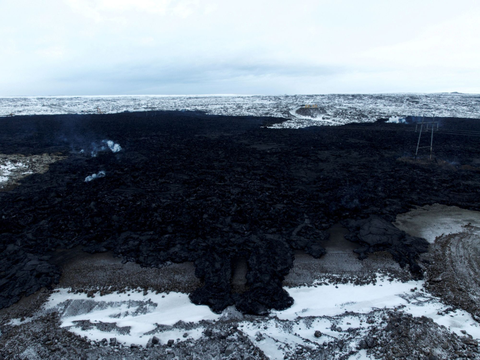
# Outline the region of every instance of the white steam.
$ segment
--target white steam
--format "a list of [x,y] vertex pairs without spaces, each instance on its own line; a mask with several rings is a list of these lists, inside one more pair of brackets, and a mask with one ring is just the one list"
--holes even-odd
[[93,174],[88,176],[85,178],[85,182],[89,182],[96,179],[105,177],[106,176],[106,172],[104,171],[100,171],[96,174]]
[[[104,151],[109,150],[115,153],[122,151],[122,147],[117,143],[111,140],[102,140],[100,144],[93,142],[91,144],[91,148],[90,153],[91,157],[96,157],[98,153]],[[85,153],[85,149],[81,149],[79,153]]]
[[119,144],[115,143],[111,140],[103,140],[102,142],[107,144],[108,148],[114,153],[116,153],[122,150],[121,146]]

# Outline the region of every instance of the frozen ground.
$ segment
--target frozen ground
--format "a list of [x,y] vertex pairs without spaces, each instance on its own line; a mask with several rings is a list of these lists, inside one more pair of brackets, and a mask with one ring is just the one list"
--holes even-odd
[[470,230],[477,236],[480,237],[480,214],[476,212],[462,209],[455,206],[451,206],[447,207],[439,204],[421,207],[407,213],[398,215],[396,219],[395,226],[413,236],[421,237],[433,244],[439,236],[447,236],[453,234],[460,234]]
[[[273,311],[266,318],[243,315],[230,307],[221,314],[212,313],[208,307],[191,305],[186,293],[172,291],[185,280],[193,286],[193,266],[173,264],[171,269],[146,269],[134,264],[124,264],[104,254],[86,255],[75,264],[66,254],[59,254],[59,264],[65,268],[59,287],[51,293],[37,294],[8,309],[10,321],[3,327],[7,332],[3,345],[22,354],[39,358],[44,354],[72,354],[65,341],[71,335],[86,348],[87,358],[122,356],[126,358],[221,358],[320,359],[442,358],[479,358],[480,324],[476,315],[468,308],[457,306],[431,285],[431,275],[427,274],[426,280],[416,281],[403,277],[390,265],[391,272],[375,273],[374,266],[350,258],[357,273],[370,272],[370,280],[357,282],[360,277],[348,272],[341,272],[327,261],[323,272],[309,278],[310,284],[300,284],[300,277],[291,276],[285,280],[287,292],[296,300],[292,307],[283,311]],[[396,224],[414,234],[423,234],[434,246],[430,257],[436,256],[436,246],[441,245],[447,236],[457,249],[466,240],[480,242],[480,213],[434,204],[398,216]],[[342,247],[341,237],[345,230],[337,225],[332,229],[334,241],[331,246],[333,256],[341,257],[352,249]],[[303,256],[297,256],[292,273],[297,272],[309,262],[312,266],[323,261]],[[39,344],[34,338],[47,330],[57,337]],[[90,279],[85,272],[77,273],[76,269],[85,268],[86,261],[90,263]],[[476,276],[466,271],[459,281],[472,281],[469,276]],[[135,283],[142,283],[143,289],[129,289]],[[445,286],[457,288],[457,283],[445,282]],[[151,284],[153,278],[162,279],[160,284]],[[28,308],[31,304],[29,313],[16,310]],[[391,259],[376,260],[388,263]]]
[[[27,156],[20,154],[0,154],[0,191],[7,191],[18,185],[20,180],[25,177],[34,174],[40,174],[48,171],[49,165],[57,161],[64,159],[65,157],[58,154],[45,154]],[[90,146],[91,148],[87,150],[93,158],[95,157],[99,151],[104,151],[108,149],[114,153],[122,151],[121,146],[111,140],[103,140],[101,144],[92,143]],[[105,171],[100,171],[97,173],[86,176],[85,183],[105,176]],[[84,153],[85,149],[81,149],[80,152]]]
[[0,154],[0,191],[8,190],[14,186],[18,185],[18,181],[27,176],[36,173],[43,173],[47,171],[50,164],[60,160],[65,157],[54,154],[46,154],[27,156],[19,154],[13,154],[9,155],[5,154]]
[[431,249],[432,257],[432,265],[429,269],[427,280],[427,287],[430,292],[442,298],[444,302],[466,310],[479,321],[480,317],[480,216],[478,212],[468,211],[454,206],[448,207],[436,204],[431,206],[422,207],[397,217],[396,226],[414,236],[419,236],[423,237],[433,244]]
[[[305,126],[330,125],[339,125],[355,122],[373,122],[380,118],[386,118],[395,121],[406,116],[426,116],[480,118],[480,95],[449,93],[441,94],[387,94],[365,95],[335,95],[253,96],[92,96],[58,97],[10,97],[0,98],[0,116],[36,115],[43,114],[77,114],[116,113],[128,111],[178,110],[201,111],[215,115],[244,116],[260,116],[286,118],[290,120],[272,127],[300,128]],[[316,106],[315,111],[305,113],[297,110],[305,106]]]
[[[269,358],[280,359],[299,348],[308,348],[312,350],[321,350],[334,340],[345,340],[344,354],[356,355],[361,349],[360,342],[370,329],[382,326],[382,316],[386,309],[393,310],[418,317],[425,316],[459,335],[469,334],[475,339],[480,339],[480,326],[467,312],[460,310],[446,311],[448,307],[426,292],[421,281],[400,282],[395,280],[391,281],[380,277],[376,283],[359,286],[351,284],[329,284],[289,288],[289,293],[295,300],[295,304],[287,310],[272,312],[269,317],[250,319],[237,314],[236,324],[239,332],[245,336]],[[73,293],[61,287],[51,295],[44,307],[35,317],[53,311],[60,313],[60,326],[76,334],[97,342],[112,338],[127,347],[136,344],[146,347],[154,335],[162,345],[170,341],[181,342],[200,339],[211,323],[227,318],[233,310],[229,309],[220,315],[211,312],[207,306],[193,306],[185,293],[158,293],[136,290],[100,296],[96,293]],[[32,320],[27,318],[22,321],[16,319],[10,323],[16,327]],[[189,324],[187,329],[183,323]]]

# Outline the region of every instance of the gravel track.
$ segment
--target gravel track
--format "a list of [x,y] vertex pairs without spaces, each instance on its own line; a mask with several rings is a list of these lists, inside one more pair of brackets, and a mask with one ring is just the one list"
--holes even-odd
[[434,261],[428,272],[428,288],[434,294],[441,297],[448,303],[460,307],[480,319],[480,235],[480,228],[471,226],[465,228],[464,232],[457,234],[447,235],[438,237],[433,249]]

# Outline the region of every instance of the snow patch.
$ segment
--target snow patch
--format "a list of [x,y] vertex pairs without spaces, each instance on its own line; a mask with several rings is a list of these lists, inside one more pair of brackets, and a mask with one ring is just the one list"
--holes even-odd
[[344,284],[310,287],[300,287],[288,289],[289,294],[293,297],[295,301],[293,305],[288,309],[274,313],[278,318],[292,320],[298,317],[317,316],[335,316],[347,311],[359,313],[367,313],[374,309],[387,308],[393,308],[407,303],[401,296],[416,287],[422,287],[423,282],[419,281],[412,281],[403,283],[398,281],[390,282],[386,280],[381,280],[374,284],[359,286],[352,284]]
[[[166,342],[170,339],[198,339],[202,333],[202,328],[187,331],[174,328],[169,328],[164,331],[155,331],[159,325],[171,326],[181,321],[197,323],[203,320],[216,320],[221,316],[214,313],[206,306],[198,306],[191,303],[187,294],[173,292],[157,294],[150,291],[146,293],[132,290],[125,293],[116,293],[90,298],[84,293],[74,294],[67,289],[61,288],[52,294],[45,306],[46,311],[57,311],[62,314],[61,319],[61,326],[81,336],[86,336],[92,340],[99,341],[105,338],[115,337],[120,341],[128,345],[133,344],[146,345],[149,339],[154,335]],[[187,337],[182,337],[185,332],[189,333]]]
[[430,243],[434,243],[437,237],[467,232],[480,237],[480,212],[467,210],[454,206],[448,206],[437,204],[421,207],[406,213],[398,215],[394,224],[398,228],[406,232],[412,236],[421,237],[425,239]]
[[364,349],[362,349],[356,354],[350,356],[348,360],[370,360],[374,358],[368,355],[366,350]]
[[6,161],[4,164],[0,164],[0,182],[4,182],[8,181],[9,178],[12,173],[19,170],[27,168],[27,165],[24,164],[19,162],[14,163],[10,161]]
[[[254,321],[239,321],[239,329],[271,358],[286,354],[298,345],[310,347],[322,345],[336,339],[349,339],[348,345],[349,351],[355,351],[359,339],[368,332],[371,326],[381,326],[383,321],[378,311],[393,310],[410,314],[416,317],[426,316],[461,336],[465,332],[476,339],[480,339],[480,325],[465,311],[452,309],[424,290],[422,281],[399,282],[380,278],[375,284],[363,285],[345,284],[290,288],[286,289],[295,301],[291,308],[281,311],[272,311],[269,316],[258,318]],[[190,302],[187,294],[173,292],[156,294],[152,292],[129,291],[124,293],[116,293],[90,298],[84,293],[75,294],[66,289],[59,289],[50,296],[43,311],[55,311],[61,314],[61,326],[77,334],[98,341],[102,339],[115,337],[123,343],[145,345],[152,336],[158,337],[163,343],[171,339],[199,339],[202,335],[206,321],[222,320],[222,315],[213,313],[207,306],[197,306]],[[188,331],[177,325],[181,322],[192,324]],[[355,329],[357,335],[353,336],[349,329]],[[315,336],[316,329],[322,333],[320,337]],[[374,319],[374,323],[366,322],[367,318]]]
[[[16,162],[6,161],[2,164],[0,164],[0,183],[5,183],[9,181],[11,177],[15,175],[15,173],[22,172],[24,176],[25,175],[31,174],[33,172],[27,171],[24,170],[27,169],[27,165],[23,163],[19,162]],[[2,187],[4,186],[3,184]]]
[[388,123],[405,124],[406,122],[406,118],[402,118],[397,116],[391,116],[387,122]]
[[321,286],[289,288],[288,292],[294,299],[294,304],[288,309],[271,313],[279,319],[290,320],[307,317],[337,316],[347,312],[352,312],[356,314],[366,314],[377,309],[395,309],[416,316],[425,316],[430,318],[438,324],[445,326],[459,335],[463,329],[475,338],[480,340],[480,324],[475,321],[468,312],[461,310],[449,311],[450,307],[441,303],[440,299],[423,290],[424,281],[412,281],[404,282],[382,279],[373,284],[364,285],[344,284]]

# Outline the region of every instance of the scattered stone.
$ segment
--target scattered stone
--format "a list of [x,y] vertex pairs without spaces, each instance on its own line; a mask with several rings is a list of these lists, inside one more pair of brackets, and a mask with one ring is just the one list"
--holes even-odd
[[234,353],[236,349],[235,345],[231,344],[230,345],[229,344],[225,350],[224,354],[225,356],[229,356],[233,354]]

